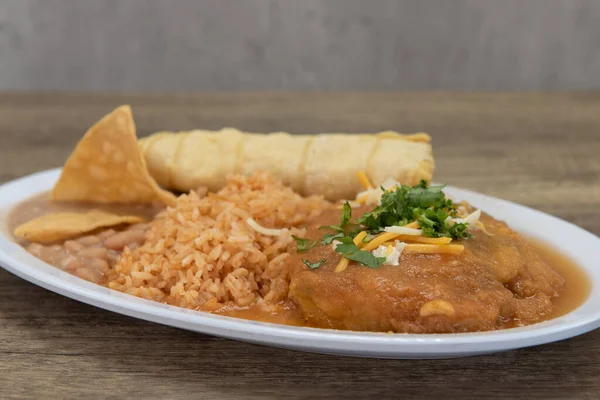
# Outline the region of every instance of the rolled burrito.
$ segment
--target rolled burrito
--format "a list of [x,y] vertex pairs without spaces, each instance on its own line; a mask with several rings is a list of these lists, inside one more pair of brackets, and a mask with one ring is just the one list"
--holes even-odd
[[434,165],[430,136],[424,133],[405,134],[389,131],[372,134],[353,134],[327,133],[315,135],[305,134],[290,134],[282,132],[263,134],[242,132],[232,128],[225,128],[219,131],[198,130],[182,132],[159,132],[138,141],[151,175],[164,188],[184,192],[204,186],[213,192],[224,186],[227,174],[237,173],[246,175],[261,170],[269,171],[298,192],[305,195],[319,194],[330,200],[349,199],[364,189],[356,177],[359,170],[363,170],[375,187],[388,178],[393,178],[402,184],[415,185],[422,179],[431,180]]

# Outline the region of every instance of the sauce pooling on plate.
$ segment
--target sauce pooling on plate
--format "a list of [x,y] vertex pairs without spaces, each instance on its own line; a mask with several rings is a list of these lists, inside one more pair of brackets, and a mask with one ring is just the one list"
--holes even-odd
[[[399,329],[383,324],[373,327],[377,318],[367,315],[368,326],[361,325],[364,321],[351,321],[346,317],[337,317],[330,306],[322,304],[329,298],[356,312],[356,306],[347,304],[344,296],[334,290],[348,293],[348,298],[356,298],[363,302],[368,301],[369,291],[363,291],[368,284],[369,275],[377,271],[376,280],[394,277],[403,268],[416,269],[419,265],[405,265],[384,267],[386,271],[374,270],[350,263],[346,272],[341,275],[326,271],[338,265],[339,257],[324,246],[315,246],[298,254],[294,248],[285,264],[292,272],[292,292],[290,296],[277,302],[267,304],[263,301],[245,306],[234,304],[224,305],[219,302],[209,301],[195,308],[223,315],[253,320],[299,326],[330,328],[385,331]],[[82,278],[106,286],[111,271],[125,247],[134,250],[144,242],[148,224],[138,224],[129,227],[125,226],[103,229],[62,242],[45,245],[22,242],[33,254],[55,266]],[[584,302],[590,291],[590,284],[584,272],[569,259],[545,244],[532,239],[523,239],[523,246],[530,247],[563,281],[561,292],[552,298],[546,309],[538,303],[531,305],[530,311],[534,311],[533,317],[525,312],[523,321],[512,318],[505,318],[500,315],[495,319],[497,325],[487,327],[483,329],[496,329],[522,325],[537,321],[552,319],[572,311]],[[51,203],[45,193],[20,204],[9,216],[9,225],[11,229],[28,220],[50,212],[65,211],[84,211],[90,209],[90,205],[83,203]],[[339,222],[342,210],[338,207],[332,207],[305,224],[306,230],[304,237],[322,239],[325,231],[318,228],[323,225],[332,225]],[[157,206],[116,206],[106,205],[101,208],[108,212],[137,215],[150,219],[164,208]],[[442,255],[427,256],[423,255],[410,262],[427,264],[432,270],[446,261]],[[317,269],[311,270],[304,267],[302,259],[310,258],[319,259],[323,253],[327,261]],[[480,231],[471,242],[464,242],[468,252],[471,245],[475,250],[480,246],[478,239],[497,241],[498,237],[489,237]],[[379,306],[375,310],[386,319],[392,320],[390,312]],[[315,277],[325,275],[321,281],[305,282],[307,276]],[[496,223],[504,229],[504,224],[497,222],[491,223],[486,220],[486,226],[492,231]],[[373,296],[378,297],[385,288],[380,282]],[[370,208],[363,206],[352,211],[358,215]],[[402,290],[409,292],[416,283],[407,283]],[[479,301],[487,305],[481,290],[477,290]],[[351,275],[356,275],[359,285],[353,286],[356,282],[349,282]],[[318,294],[303,298],[311,290]],[[404,326],[404,331],[418,331],[413,325],[409,330]],[[339,276],[345,276],[346,282],[338,282]],[[422,281],[418,290],[423,291],[424,287]],[[321,304],[315,311],[313,304]],[[506,254],[499,256],[506,261]],[[426,275],[427,271],[423,270],[419,273]],[[326,315],[325,310],[335,315]],[[441,327],[439,320],[435,326]],[[420,329],[425,322],[421,321]],[[465,293],[460,296],[469,297]]]

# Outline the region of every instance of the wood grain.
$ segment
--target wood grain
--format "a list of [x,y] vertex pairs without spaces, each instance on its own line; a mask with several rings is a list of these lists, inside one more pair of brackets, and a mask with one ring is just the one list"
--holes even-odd
[[[207,398],[376,398],[380,397],[481,399],[486,397],[542,399],[553,398],[587,399],[600,397],[600,330],[555,344],[494,355],[454,360],[411,361],[373,360],[310,354],[274,349],[214,338],[146,322],[97,309],[42,289],[0,270],[0,398],[99,398],[104,397]],[[88,126],[120,103],[132,104],[139,132],[144,135],[160,129],[218,128],[229,125],[252,131],[288,130],[292,132],[401,130],[431,132],[437,161],[436,180],[480,191],[538,208],[600,234],[600,156],[600,93],[509,94],[395,93],[299,94],[273,93],[269,94],[151,95],[0,94],[0,182],[60,165]]]

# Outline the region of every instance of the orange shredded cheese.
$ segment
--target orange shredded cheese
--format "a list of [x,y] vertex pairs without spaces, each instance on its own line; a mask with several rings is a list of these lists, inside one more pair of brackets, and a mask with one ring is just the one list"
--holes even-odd
[[[353,240],[354,244],[360,248],[362,244],[362,240],[366,237],[367,233],[366,231],[361,231],[361,232],[357,234]],[[335,272],[340,272],[344,271],[347,267],[350,261],[346,258],[342,258],[338,264],[335,269]]]
[[360,248],[363,245],[362,240],[366,237],[367,233],[366,231],[361,231],[361,232],[357,234],[353,240],[354,244]]
[[365,188],[365,189],[369,189],[373,188],[373,187],[370,181],[366,175],[364,171],[360,170],[357,172],[358,178],[361,183]]
[[[384,232],[377,236],[364,246],[361,250],[367,251],[371,251],[375,249],[380,245],[401,235],[396,233],[390,232]],[[418,222],[414,221],[408,224],[404,225],[404,227],[411,228],[419,228]]]
[[335,272],[338,273],[343,271],[347,268],[349,263],[349,259],[345,258],[342,258],[338,264],[335,269]]
[[428,244],[442,245],[446,245],[450,243],[453,239],[446,237],[434,238],[421,236],[403,235],[399,235],[394,239],[397,240],[407,242],[412,242]]
[[370,194],[366,193],[356,198],[356,201],[359,203],[365,203]]
[[366,251],[371,251],[375,249],[380,245],[395,238],[395,237],[400,236],[396,233],[390,232],[386,232],[382,233],[377,236],[364,246],[361,250]]

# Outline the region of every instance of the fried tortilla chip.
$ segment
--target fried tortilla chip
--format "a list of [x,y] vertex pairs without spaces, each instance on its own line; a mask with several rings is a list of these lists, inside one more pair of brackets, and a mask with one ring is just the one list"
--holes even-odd
[[51,199],[58,201],[83,201],[99,203],[145,204],[159,202],[169,205],[175,205],[175,195],[160,188],[148,172],[145,160],[140,151],[135,132],[135,126],[129,106],[121,106],[103,118],[88,130],[66,162],[61,175],[51,194]]
[[67,212],[51,213],[32,220],[17,227],[13,233],[16,237],[39,243],[47,243],[71,238],[94,230],[101,227],[108,227],[123,224],[130,224],[142,222],[144,219],[138,216],[127,215],[123,216],[102,211],[94,210],[85,213]]

